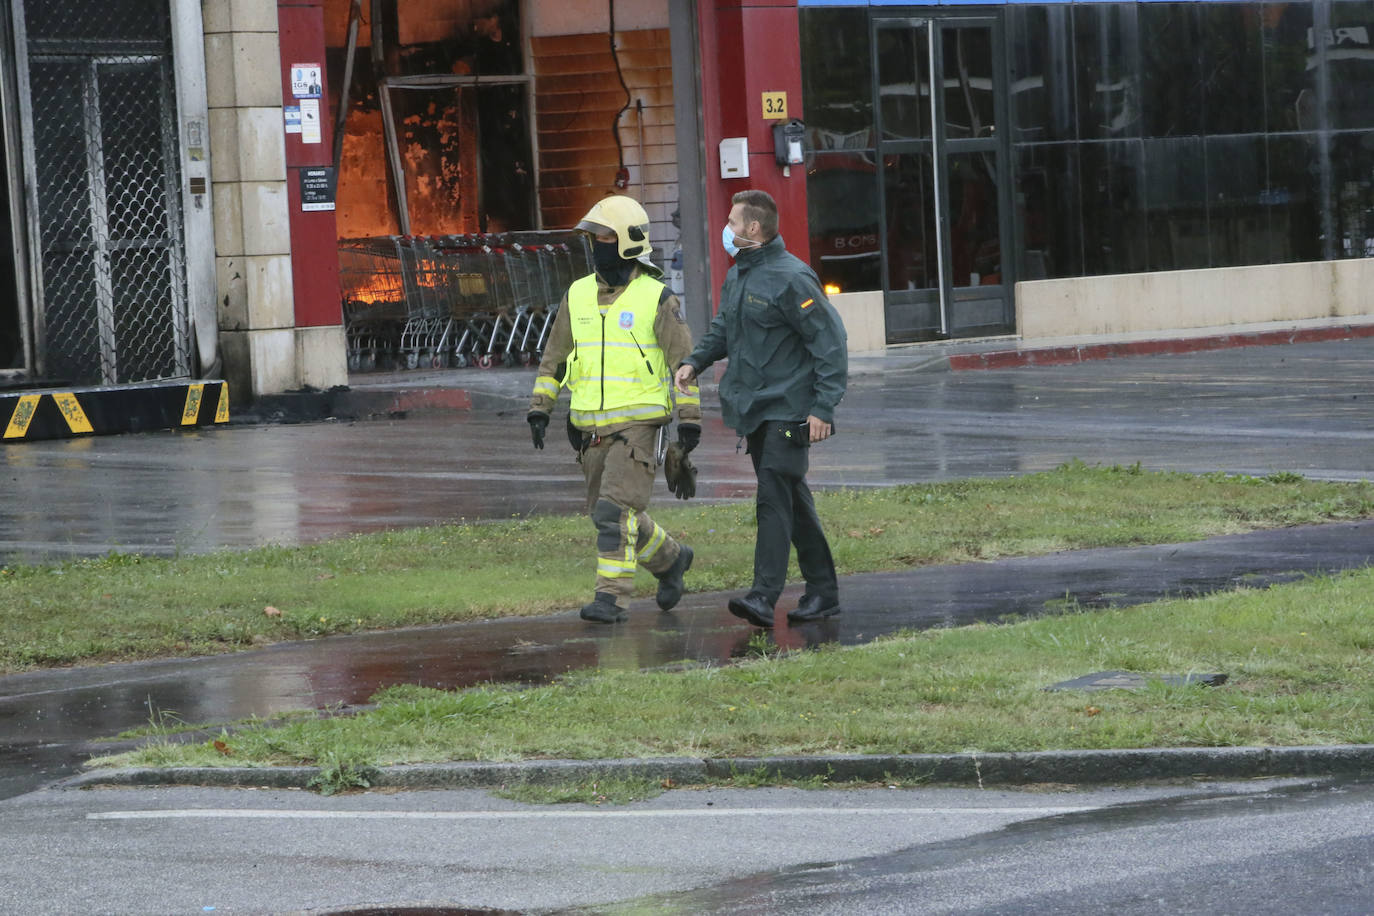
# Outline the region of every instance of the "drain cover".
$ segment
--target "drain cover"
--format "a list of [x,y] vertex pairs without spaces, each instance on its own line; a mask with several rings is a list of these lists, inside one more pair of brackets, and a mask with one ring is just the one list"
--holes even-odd
[[1219,686],[1227,681],[1228,675],[1221,673],[1198,673],[1183,675],[1164,675],[1119,671],[1107,671],[1087,675],[1074,679],[1058,683],[1045,689],[1051,691],[1062,691],[1071,690],[1094,691],[1113,689],[1143,689],[1149,682],[1159,681],[1172,686],[1200,685],[1205,686]]

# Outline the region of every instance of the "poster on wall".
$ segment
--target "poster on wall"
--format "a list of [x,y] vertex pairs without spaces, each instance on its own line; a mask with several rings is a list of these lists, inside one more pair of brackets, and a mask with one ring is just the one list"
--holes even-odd
[[330,211],[335,209],[335,171],[333,167],[310,167],[301,169],[299,174],[302,212]]
[[300,99],[309,98],[319,99],[322,94],[322,66],[317,63],[291,64],[291,90],[293,97]]
[[300,130],[302,143],[309,144],[320,144],[322,140],[319,99],[300,99]]

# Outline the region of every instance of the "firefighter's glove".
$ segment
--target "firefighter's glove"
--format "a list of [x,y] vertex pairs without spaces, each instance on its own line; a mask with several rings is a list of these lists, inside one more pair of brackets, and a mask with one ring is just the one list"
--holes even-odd
[[688,454],[698,446],[701,436],[701,427],[697,424],[679,423],[677,429],[678,442],[682,447],[684,454]]
[[697,470],[690,460],[682,444],[678,442],[669,445],[666,451],[664,466],[665,480],[670,491],[679,499],[686,500],[692,498],[696,492]]
[[585,434],[573,424],[570,414],[566,423],[566,432],[569,443],[573,450],[580,455],[584,448],[585,440]]
[[527,421],[530,427],[531,435],[534,448],[542,450],[544,446],[544,440],[545,432],[549,423],[549,416],[541,412],[531,411],[527,416]]

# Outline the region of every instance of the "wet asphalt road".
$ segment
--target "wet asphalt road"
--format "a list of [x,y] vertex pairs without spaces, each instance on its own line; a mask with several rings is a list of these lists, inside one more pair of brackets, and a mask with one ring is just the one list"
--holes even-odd
[[[542,453],[530,448],[523,404],[533,370],[464,370],[445,372],[437,383],[465,386],[481,397],[482,408],[392,420],[242,427],[0,446],[0,469],[7,497],[0,505],[0,559],[37,559],[121,551],[155,554],[307,542],[347,533],[449,521],[581,510],[580,471],[555,433]],[[887,358],[855,361],[857,373],[837,416],[838,436],[812,451],[812,485],[865,487],[1039,471],[1076,458],[1091,464],[1135,464],[1151,469],[1259,474],[1290,470],[1315,478],[1346,480],[1374,477],[1374,389],[1368,374],[1374,343],[1368,339],[1097,361],[1073,366],[956,372],[914,371],[900,349]],[[697,453],[701,499],[740,499],[752,495],[753,474],[733,432],[722,428],[713,392],[707,389],[705,441]],[[421,383],[417,378],[359,376],[356,387]],[[656,501],[672,499],[660,482]]]
[[826,790],[775,789],[678,791],[626,806],[526,806],[477,790],[358,794],[325,798],[310,793],[189,788],[39,792],[0,802],[0,911],[26,914],[357,913],[471,914],[484,906],[511,913],[662,914],[1080,914],[1368,914],[1374,885],[1374,786],[1290,780],[1254,780],[1229,783],[1014,792],[976,789]]

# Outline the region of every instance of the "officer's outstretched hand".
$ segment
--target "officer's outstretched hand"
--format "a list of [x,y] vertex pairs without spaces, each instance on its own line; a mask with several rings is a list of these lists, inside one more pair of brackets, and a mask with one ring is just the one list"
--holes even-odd
[[701,428],[699,424],[679,423],[677,430],[678,441],[681,445],[685,453],[691,453],[699,444],[701,436]]
[[530,411],[527,416],[527,421],[530,427],[531,435],[534,448],[542,450],[544,446],[544,440],[545,432],[549,423],[549,415],[536,411]]
[[685,363],[680,365],[675,374],[674,379],[675,388],[679,393],[686,394],[690,393],[689,386],[697,380],[697,374],[695,368],[689,364]]

